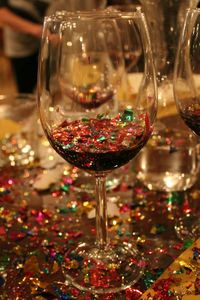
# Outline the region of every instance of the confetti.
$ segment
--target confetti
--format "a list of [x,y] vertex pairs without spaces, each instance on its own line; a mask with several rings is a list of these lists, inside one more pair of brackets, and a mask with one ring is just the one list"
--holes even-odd
[[[77,170],[59,163],[53,172],[47,173],[54,178],[47,188],[37,189],[34,184],[46,169],[41,168],[37,162],[34,168],[32,163],[23,170],[20,164],[12,167],[8,166],[0,170],[0,245],[2,250],[0,257],[0,293],[5,299],[9,299],[5,293],[9,290],[9,297],[22,299],[28,295],[34,299],[51,299],[116,300],[114,295],[105,295],[100,297],[81,292],[66,284],[62,274],[61,265],[66,258],[65,253],[80,242],[88,239],[94,242],[96,231],[94,219],[95,209],[95,201],[94,194],[84,192],[78,193],[73,189],[73,185],[78,176]],[[187,213],[189,208],[191,214],[194,209],[183,195],[179,193],[168,195],[153,192],[142,186],[139,182],[135,182],[133,189],[128,193],[130,187],[124,188],[123,181],[114,192],[119,193],[120,197],[108,201],[108,216],[109,234],[115,243],[126,240],[134,245],[137,240],[137,247],[146,259],[145,265],[146,269],[144,275],[138,283],[120,294],[121,299],[131,300],[139,298],[147,288],[152,286],[167,267],[180,253],[192,245],[192,240],[179,241],[175,234],[173,226],[173,219],[168,219],[169,207],[178,215],[182,212]],[[192,272],[196,272],[196,266],[199,262],[199,247],[193,247],[190,263],[179,265],[174,275],[179,276]],[[174,295],[172,288],[174,282],[171,278],[165,281],[158,281],[156,291],[162,300],[173,299]],[[86,265],[84,281],[88,283],[90,279],[97,286],[108,286],[107,277],[97,270],[88,273]],[[73,254],[65,264],[75,272],[81,263],[80,256]],[[112,133],[109,137],[106,132],[96,138],[95,143],[107,144],[108,138],[115,142],[119,137]],[[113,281],[117,281],[117,266],[110,265],[110,275]],[[126,123],[134,122],[134,112],[126,112]],[[199,190],[194,188],[191,192],[192,199],[198,199]],[[193,285],[198,293],[200,284],[197,276]],[[88,126],[89,120],[82,120],[85,126]],[[62,283],[60,288],[56,285],[57,280]],[[104,120],[106,116],[99,116],[100,121]],[[148,129],[148,120],[146,120],[146,125]],[[67,125],[62,123],[63,129]],[[123,129],[124,124],[120,124]],[[144,119],[140,121],[145,123]]]

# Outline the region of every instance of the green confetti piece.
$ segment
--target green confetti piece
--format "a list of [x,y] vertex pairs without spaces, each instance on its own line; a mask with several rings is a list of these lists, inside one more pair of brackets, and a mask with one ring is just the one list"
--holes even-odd
[[127,235],[128,237],[132,236],[131,232],[127,231],[126,233],[126,237]]
[[87,118],[82,118],[82,122],[87,123],[89,122],[89,119]]
[[59,211],[60,214],[65,214],[69,212],[69,209],[67,208],[60,208]]
[[146,287],[147,288],[148,288],[154,283],[155,279],[154,275],[150,272],[148,270],[146,273],[145,271],[144,279],[144,283]]
[[45,274],[49,274],[49,269],[47,268],[45,268],[44,271]]
[[57,254],[56,255],[56,259],[58,262],[62,263],[63,259],[63,255],[59,253]]
[[97,98],[97,92],[94,92],[90,94],[91,96],[91,100],[96,100]]
[[185,250],[189,248],[193,243],[193,240],[189,239],[191,240],[188,240],[184,241],[184,243],[181,249],[181,250]]
[[106,140],[107,139],[103,136],[99,137],[97,140],[98,142],[102,142]]
[[72,212],[77,212],[77,206],[73,206],[75,207],[71,207],[70,210]]
[[62,146],[64,150],[66,150],[70,149],[74,147],[74,144],[72,143],[70,144],[64,145]]
[[173,294],[171,290],[167,290],[169,291],[167,292],[169,296],[172,296]]
[[156,233],[159,234],[165,232],[166,230],[165,226],[161,224],[157,224],[156,227]]
[[132,109],[127,109],[129,108],[125,109],[122,115],[121,120],[124,122],[129,122],[133,121],[134,117],[135,117],[134,113]]
[[97,117],[97,119],[101,119],[100,120],[104,118],[105,116],[103,113],[102,114],[98,114]]
[[164,271],[164,269],[157,269],[156,275],[156,279],[160,277]]
[[0,257],[0,271],[4,271],[8,265],[10,261],[10,257],[6,255],[4,255]]
[[123,234],[121,230],[118,230],[117,232],[118,236],[123,236]]
[[170,204],[174,204],[178,203],[176,204],[180,205],[182,204],[184,199],[183,198],[180,194],[181,193],[173,192],[172,192],[170,196],[169,197],[168,199],[167,197],[167,203]]
[[68,185],[62,185],[61,188],[62,191],[68,192],[70,190],[70,186]]

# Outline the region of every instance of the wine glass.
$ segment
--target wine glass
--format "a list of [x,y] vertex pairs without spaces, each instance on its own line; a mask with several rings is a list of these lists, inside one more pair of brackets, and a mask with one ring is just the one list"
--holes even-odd
[[[188,9],[185,20],[182,33],[180,37],[176,59],[174,73],[174,92],[177,108],[184,122],[192,131],[195,135],[200,136],[200,67],[199,69],[200,58],[200,9]],[[199,237],[200,231],[200,220],[198,215],[198,217],[189,213],[186,217],[179,220],[176,225],[176,229],[177,233],[180,238],[194,238]]]
[[[121,33],[122,47],[124,54],[125,65],[126,75],[128,78],[128,75],[134,72],[133,70],[136,65],[138,68],[138,60],[141,59],[142,55],[142,51],[141,47],[140,38],[136,28],[134,27],[130,28],[128,24],[124,22],[119,24]],[[141,6],[134,4],[128,4],[126,5],[112,5],[108,6],[107,10],[113,12],[111,11],[128,12],[134,12],[141,9]],[[133,33],[132,34],[128,31],[133,31]]]
[[[78,12],[74,13],[60,12],[45,18],[40,57],[38,87],[38,104],[41,122],[46,135],[52,147],[69,163],[90,173],[96,179],[96,240],[94,244],[83,242],[65,252],[62,268],[66,280],[81,290],[99,294],[118,292],[134,284],[142,274],[144,264],[142,258],[132,242],[124,242],[110,241],[108,235],[107,207],[105,183],[107,174],[129,162],[140,150],[146,143],[152,131],[152,126],[155,118],[157,107],[156,79],[149,37],[143,12],[127,13],[114,13],[102,11],[98,12]],[[143,75],[138,90],[138,96],[134,95],[126,99],[118,98],[117,90],[122,81],[124,71],[124,53],[122,49],[120,34],[120,26],[124,22],[127,27],[127,35],[136,32],[140,38],[144,59]]]

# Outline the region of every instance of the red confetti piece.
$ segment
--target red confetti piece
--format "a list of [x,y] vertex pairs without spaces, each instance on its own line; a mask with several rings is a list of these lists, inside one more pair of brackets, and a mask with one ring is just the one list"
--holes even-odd
[[76,289],[71,289],[71,294],[75,297],[79,296],[80,295],[80,291]]
[[97,288],[109,288],[110,286],[109,281],[107,277],[108,275],[106,276],[105,272],[98,269],[95,269],[90,271],[90,284]]
[[123,213],[131,211],[130,210],[130,206],[128,204],[124,204],[121,208],[120,206],[120,212]]
[[4,236],[6,233],[5,227],[4,226],[0,226],[0,236]]
[[174,296],[170,289],[171,287],[175,282],[176,281],[172,278],[167,278],[169,279],[161,279],[156,282],[153,287],[153,288],[156,293],[156,295],[157,299],[164,300],[170,300],[174,298]]
[[145,115],[145,122],[146,130],[146,134],[149,135],[149,134],[152,130],[151,129],[151,125],[149,115],[147,112]]
[[133,288],[129,288],[125,290],[126,294],[126,300],[131,300],[135,299],[133,300],[138,300],[142,294],[142,292],[137,289]]
[[56,198],[61,196],[62,195],[62,191],[58,190],[57,191],[53,191],[52,194],[52,196]]
[[26,235],[25,233],[14,232],[11,232],[10,236],[11,240],[16,241],[18,241],[23,239],[27,236]]

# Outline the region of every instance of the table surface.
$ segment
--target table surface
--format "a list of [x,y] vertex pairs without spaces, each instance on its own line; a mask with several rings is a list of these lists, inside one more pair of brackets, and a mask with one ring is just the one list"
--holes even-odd
[[[109,233],[110,238],[135,244],[140,252],[146,258],[146,267],[143,277],[132,287],[123,292],[113,295],[99,296],[85,294],[66,284],[60,266],[65,251],[79,242],[86,239],[92,243],[95,241],[95,219],[93,218],[95,206],[94,192],[77,191],[74,187],[76,183],[75,174],[70,168],[65,169],[60,178],[46,190],[37,190],[34,185],[36,179],[40,174],[44,174],[44,169],[36,162],[28,166],[14,166],[4,165],[0,170],[0,299],[7,300],[20,299],[84,299],[88,300],[97,299],[114,300],[123,299],[138,299],[157,279],[178,256],[195,241],[188,239],[182,241],[178,239],[174,227],[177,218],[190,212],[195,214],[198,210],[200,205],[200,183],[198,179],[196,184],[186,193],[182,192],[169,194],[160,192],[150,191],[135,179],[133,187],[126,184],[128,173],[125,173],[120,185],[108,193]],[[172,294],[165,299],[174,299]],[[130,175],[134,178],[134,172]]]

